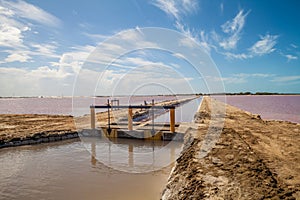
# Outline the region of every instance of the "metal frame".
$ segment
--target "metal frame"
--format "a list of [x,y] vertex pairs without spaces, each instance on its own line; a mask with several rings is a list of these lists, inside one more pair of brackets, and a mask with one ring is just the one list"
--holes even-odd
[[175,133],[175,107],[177,107],[173,105],[165,106],[155,106],[154,104],[154,100],[152,100],[152,105],[134,105],[124,106],[120,105],[116,106],[110,105],[110,103],[108,99],[107,104],[107,105],[100,106],[102,105],[92,105],[90,106],[91,116],[91,128],[94,129],[95,129],[96,125],[95,120],[95,109],[108,109],[108,131],[109,135],[111,131],[110,124],[110,109],[114,108],[127,109],[128,109],[128,130],[132,131],[133,130],[132,113],[132,109],[151,109],[152,111],[152,132],[151,130],[152,136],[155,134],[154,125],[154,109],[169,109],[170,111],[170,131],[171,133]]

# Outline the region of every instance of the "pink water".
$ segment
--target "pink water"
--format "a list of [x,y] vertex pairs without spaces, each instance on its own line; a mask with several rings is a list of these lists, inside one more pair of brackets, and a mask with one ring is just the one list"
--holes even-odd
[[[82,97],[70,98],[66,97],[64,98],[0,98],[0,114],[53,114],[76,115],[76,116],[89,113],[89,106],[93,104],[94,105],[103,105],[107,103],[107,99],[114,99],[115,98],[104,97],[99,97],[95,98],[89,97]],[[122,96],[124,97],[114,97],[119,100],[121,105],[135,105],[144,104],[144,100],[145,101],[150,104],[153,98],[156,102],[186,98],[189,96],[138,96],[128,97]]]
[[[107,101],[108,97],[87,98],[79,97],[73,99],[74,110],[72,107],[72,98],[0,98],[0,114],[54,114],[77,115],[81,115],[89,113],[89,105],[93,104],[104,105]],[[226,100],[228,104],[238,107],[242,109],[256,114],[260,114],[263,119],[271,119],[282,120],[300,123],[300,95],[295,95],[291,96],[287,95],[257,96],[243,95],[241,96],[226,96]],[[143,104],[145,99],[149,104],[153,98],[156,102],[183,98],[187,98],[187,96],[136,96],[134,97],[115,97],[120,100],[120,105],[127,105],[129,104],[134,105]]]
[[257,96],[243,95],[241,96],[226,96],[226,100],[228,104],[232,105],[237,107],[255,114],[259,114],[263,119],[273,119],[278,120],[289,121],[293,122],[300,123],[300,95],[261,95]]

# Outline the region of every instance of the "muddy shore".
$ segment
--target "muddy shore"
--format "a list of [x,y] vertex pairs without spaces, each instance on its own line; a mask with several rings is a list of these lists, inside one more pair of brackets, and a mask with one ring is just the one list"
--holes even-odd
[[[200,109],[196,115],[195,125],[186,136],[185,147],[181,155],[176,162],[162,196],[162,200],[179,199],[300,199],[300,125],[295,123],[276,121],[266,121],[261,119],[260,116],[249,113],[234,107],[222,103],[208,97],[204,97]],[[209,151],[203,153],[203,147],[209,139],[211,142],[215,137],[216,141]],[[226,106],[226,114],[216,112],[212,114],[212,108],[221,108]],[[220,130],[220,135],[214,135],[212,132],[208,134],[208,130]],[[220,126],[220,118],[224,119],[224,127]]]

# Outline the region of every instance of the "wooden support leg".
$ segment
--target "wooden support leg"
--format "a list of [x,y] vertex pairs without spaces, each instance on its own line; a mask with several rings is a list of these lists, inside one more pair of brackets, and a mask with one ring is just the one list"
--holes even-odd
[[90,108],[91,120],[91,129],[95,129],[95,108]]
[[131,131],[133,130],[133,126],[132,117],[133,117],[132,108],[128,108],[128,130]]
[[170,111],[170,131],[171,133],[175,133],[175,108],[171,108]]

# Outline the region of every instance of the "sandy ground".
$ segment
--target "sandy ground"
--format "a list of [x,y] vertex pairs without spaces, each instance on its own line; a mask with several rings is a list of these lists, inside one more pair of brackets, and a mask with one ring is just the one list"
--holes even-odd
[[71,132],[76,130],[74,125],[73,116],[49,115],[19,114],[21,115],[15,114],[0,114],[0,142],[6,141],[7,142],[14,140],[33,137],[34,135],[39,134],[51,135],[52,134],[62,134],[67,132]]
[[[226,111],[224,128],[221,123],[225,116],[218,112],[225,108],[224,104],[205,96],[200,109],[196,116],[196,128],[192,129],[186,137],[185,149],[177,160],[175,168],[171,174],[163,195],[161,199],[300,199],[300,150],[299,146],[300,142],[300,125],[295,123],[276,121],[263,121],[260,117],[231,106],[226,105]],[[210,148],[203,147],[216,139],[216,143]],[[214,131],[220,130],[220,135],[214,135]],[[218,111],[212,112],[213,108]]]

